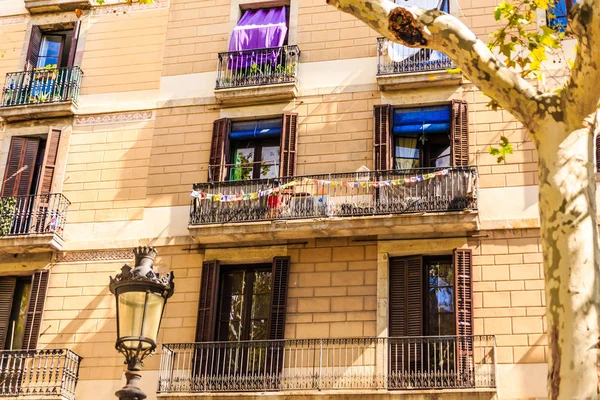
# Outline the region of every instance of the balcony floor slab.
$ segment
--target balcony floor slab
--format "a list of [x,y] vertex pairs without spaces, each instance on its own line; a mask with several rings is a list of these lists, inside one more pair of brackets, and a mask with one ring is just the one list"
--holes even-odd
[[25,7],[32,13],[45,13],[54,12],[73,11],[76,9],[87,9],[91,8],[92,4],[91,0],[25,0]]
[[13,254],[36,253],[52,252],[61,250],[64,244],[63,240],[59,235],[51,233],[46,234],[27,235],[19,236],[8,236],[0,237],[0,254]]
[[242,398],[245,400],[259,400],[267,398],[277,400],[344,400],[348,399],[373,400],[491,400],[497,398],[496,389],[441,389],[439,390],[407,390],[389,391],[385,390],[367,391],[336,391],[272,392],[258,393],[254,392],[250,393],[213,393],[191,394],[158,394],[156,398],[164,400],[191,400],[201,398],[208,398],[216,400],[230,400],[236,398]]
[[290,100],[297,97],[298,91],[296,83],[289,83],[285,84],[278,84],[246,87],[223,89],[215,89],[215,97],[220,104],[229,105],[242,105],[246,103],[254,104],[264,102],[269,102],[285,100]]
[[357,217],[340,217],[236,223],[201,225],[192,225],[188,227],[191,235],[198,244],[218,244],[248,242],[261,242],[279,240],[332,237],[344,237],[360,235],[371,235],[375,236],[407,234],[431,234],[473,231],[478,230],[478,213],[476,211],[460,212],[430,213]]
[[34,119],[38,119],[71,116],[76,113],[77,106],[71,101],[64,101],[66,102],[47,103],[0,107],[0,118],[1,118],[8,122],[13,122]]
[[409,73],[385,75],[377,75],[377,83],[382,91],[388,91],[438,86],[457,86],[463,83],[463,78],[461,74],[452,74],[444,70],[434,71]]

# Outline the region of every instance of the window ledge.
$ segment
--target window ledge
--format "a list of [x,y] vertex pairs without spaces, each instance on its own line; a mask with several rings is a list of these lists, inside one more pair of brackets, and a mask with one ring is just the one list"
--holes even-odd
[[232,105],[255,104],[263,102],[269,102],[283,100],[290,100],[297,97],[298,91],[297,85],[294,81],[293,83],[276,84],[223,89],[215,89],[215,97],[220,104]]
[[5,236],[0,239],[0,254],[10,254],[39,253],[60,251],[64,245],[63,239],[57,233],[49,233],[45,234],[37,234],[17,236]]
[[25,6],[30,13],[43,13],[67,11],[73,11],[76,9],[89,9],[92,5],[91,0],[24,0]]
[[382,91],[387,91],[438,86],[446,86],[459,85],[464,83],[462,74],[450,73],[446,70],[440,70],[438,71],[433,71],[409,73],[382,75],[377,75],[377,83]]

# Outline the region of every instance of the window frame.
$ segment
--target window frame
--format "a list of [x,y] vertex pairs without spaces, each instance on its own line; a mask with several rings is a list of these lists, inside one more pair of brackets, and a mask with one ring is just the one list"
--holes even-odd
[[[9,326],[7,328],[5,342],[3,350],[18,350],[22,349],[25,336],[25,332],[27,317],[27,312],[31,298],[31,293],[33,281],[33,275],[27,275],[25,276],[14,276],[15,280],[15,288],[13,295],[11,309],[8,319]],[[29,285],[29,292],[25,302],[24,313],[17,315],[16,319],[13,318],[13,313],[16,306],[16,301],[17,289],[20,284],[23,285]],[[15,348],[11,348],[10,344],[11,340],[10,336],[15,334],[13,333],[11,324],[16,321],[19,321],[22,317],[23,328],[24,332],[19,346]]]
[[[423,327],[423,331],[426,336],[440,336],[438,332],[432,333],[429,324],[430,312],[429,314],[430,306],[429,291],[431,288],[429,280],[429,273],[431,266],[435,263],[444,263],[452,265],[453,277],[456,275],[456,267],[452,255],[440,255],[436,256],[423,256],[423,271],[424,275],[423,284],[424,297],[423,302],[424,306]],[[454,322],[456,319],[456,303],[454,299],[456,295],[455,277],[448,287],[452,287],[452,300],[453,310],[451,313],[445,312],[442,314],[451,314]],[[452,336],[456,335],[456,324],[454,324],[454,332]]]
[[[60,37],[60,49],[58,55],[56,64],[57,68],[62,68],[63,54],[66,45],[66,41],[67,33],[58,33],[64,31],[58,31],[54,32],[48,31],[42,31],[42,36],[40,44],[40,48],[37,57],[37,62],[36,69],[42,69],[47,67],[45,66],[39,66],[41,58],[45,58],[46,59],[50,57],[46,56],[42,56],[41,53],[43,48],[44,40],[48,37]],[[53,63],[49,65],[54,65]]]
[[[235,166],[235,162],[237,150],[243,149],[254,148],[254,155],[252,163],[252,172],[249,180],[264,179],[268,178],[261,178],[262,156],[262,151],[264,147],[279,147],[280,151],[280,156],[277,164],[275,164],[278,168],[277,173],[277,177],[271,179],[275,179],[279,178],[279,167],[281,164],[281,133],[278,137],[274,137],[259,139],[260,138],[252,139],[230,140],[230,144],[229,165],[227,176],[227,180],[232,182],[245,181],[244,179],[235,180],[233,177],[234,170],[238,168],[247,168]],[[248,143],[247,147],[235,147],[236,143]]]
[[[224,278],[225,274],[233,272],[242,272],[246,273],[244,280],[244,284],[246,288],[252,288],[252,290],[246,290],[243,294],[243,305],[241,323],[242,334],[240,337],[240,341],[256,340],[260,339],[250,339],[251,326],[252,320],[252,303],[254,276],[256,272],[269,272],[271,275],[271,282],[269,304],[272,302],[272,289],[273,285],[272,264],[265,263],[259,264],[221,265],[218,280],[218,287],[216,309],[216,329],[215,336],[217,341],[230,342],[222,337],[221,326],[222,321],[221,317],[224,305],[223,301],[224,297],[223,293],[225,280]],[[262,340],[268,339],[271,317],[270,312],[266,320],[266,330],[267,338]]]

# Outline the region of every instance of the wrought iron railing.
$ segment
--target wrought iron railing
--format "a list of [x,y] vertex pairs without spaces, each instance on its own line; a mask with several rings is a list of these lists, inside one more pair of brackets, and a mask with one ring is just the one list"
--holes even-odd
[[218,58],[216,89],[224,89],[242,87],[279,84],[296,82],[297,78],[300,53],[298,46],[294,45],[287,46],[219,53]]
[[411,213],[477,210],[477,171],[475,167],[453,167],[404,170],[358,172],[252,180],[200,183],[193,186],[190,225],[287,219],[345,217]]
[[49,349],[47,350],[31,350],[5,351],[0,349],[0,397],[8,396],[12,397],[31,396],[41,397],[46,396],[55,396],[62,399],[74,399],[79,372],[81,357],[69,349]]
[[30,71],[24,71],[7,74],[0,101],[0,107],[50,103],[71,101],[76,103],[79,94],[81,78],[83,74],[79,67],[75,66],[72,67],[35,69]]
[[377,42],[377,75],[403,74],[443,70],[455,68],[455,65],[451,59],[444,54],[434,50],[411,48],[395,43],[386,38],[380,37]]
[[0,197],[0,236],[9,236],[28,235],[54,233],[62,236],[66,220],[67,209],[71,203],[63,194],[57,193],[23,196],[6,196]]
[[167,344],[163,346],[159,375],[158,393],[188,393],[213,392],[316,390],[430,389],[451,388],[494,388],[496,384],[496,357],[495,340],[493,336],[434,336],[428,337],[364,338],[340,339],[304,339],[244,342],[226,342]]

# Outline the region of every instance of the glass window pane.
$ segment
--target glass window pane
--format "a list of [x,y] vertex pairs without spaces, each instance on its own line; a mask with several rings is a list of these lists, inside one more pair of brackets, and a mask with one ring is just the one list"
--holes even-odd
[[45,67],[49,65],[58,65],[58,61],[61,49],[62,43],[62,36],[55,36],[45,35],[43,36],[38,57],[37,68],[41,68]]
[[253,292],[255,294],[270,294],[271,290],[271,271],[266,271],[262,272],[255,272]]
[[252,328],[250,340],[266,340],[268,339],[267,330],[267,320],[262,319],[264,320],[256,320],[252,322]]
[[268,318],[270,310],[270,294],[262,294],[260,295],[254,295],[252,301],[252,314],[251,318],[253,319],[264,318]]
[[252,174],[254,166],[252,163],[254,162],[254,156],[255,150],[254,146],[249,148],[239,148],[235,149],[234,156],[234,160],[233,164],[236,165],[232,168],[231,175],[231,180],[248,180],[253,178]]
[[24,335],[25,320],[31,288],[31,282],[19,280],[15,288],[10,318],[9,320],[8,333],[5,345],[7,349],[17,350],[23,348],[22,343]]
[[279,177],[280,151],[280,146],[266,146],[262,148],[261,159],[263,163],[261,166],[260,174],[260,178],[275,178]]

